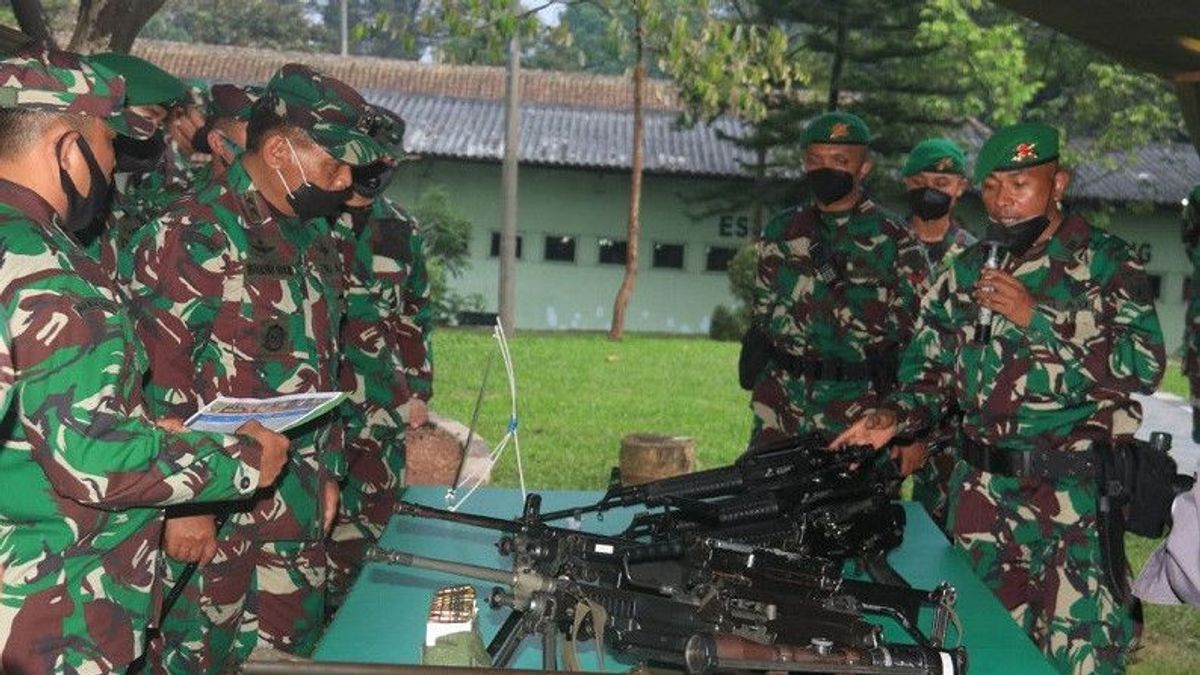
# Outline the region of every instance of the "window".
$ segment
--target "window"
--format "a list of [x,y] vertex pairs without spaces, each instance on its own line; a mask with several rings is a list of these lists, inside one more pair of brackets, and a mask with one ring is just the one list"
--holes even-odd
[[684,245],[680,244],[672,244],[654,243],[652,266],[656,268],[684,269]]
[[[493,232],[491,239],[490,256],[498,258],[500,253],[500,242],[501,232]],[[521,235],[517,235],[516,240],[516,259],[522,259],[523,242],[523,238]]]
[[1152,298],[1155,301],[1159,300],[1161,296],[1162,276],[1160,275],[1148,275],[1148,279],[1151,292]]
[[615,240],[602,237],[599,241],[599,254],[598,259],[600,264],[606,264],[623,265],[626,263],[627,251],[627,241],[623,240]]
[[737,248],[715,246],[711,246],[707,248],[706,259],[706,265],[705,270],[710,271],[723,272],[728,270],[730,262],[737,252]]
[[545,245],[544,260],[549,261],[570,262],[572,263],[576,261],[576,238],[572,236],[563,236],[551,235],[545,237]]

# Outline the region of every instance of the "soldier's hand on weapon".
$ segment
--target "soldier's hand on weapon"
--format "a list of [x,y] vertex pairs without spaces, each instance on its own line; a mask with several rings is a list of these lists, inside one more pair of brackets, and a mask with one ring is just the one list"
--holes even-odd
[[908,476],[915,472],[925,465],[929,455],[926,444],[922,442],[915,442],[904,446],[894,446],[891,451],[892,459],[899,459],[899,470],[901,476]]
[[898,430],[898,420],[895,412],[888,409],[879,409],[868,413],[859,418],[845,431],[832,441],[830,447],[835,450],[851,445],[869,445],[877,449],[886,445],[896,434]]
[[165,418],[156,421],[155,425],[161,428],[172,433],[180,433],[187,430],[187,428],[182,419],[174,418]]
[[323,518],[323,523],[324,531],[326,535],[330,534],[338,512],[340,497],[340,488],[337,481],[329,480],[324,483],[322,496]]
[[414,429],[422,427],[429,421],[427,405],[425,401],[414,396],[408,403],[408,415],[407,426]]
[[259,443],[262,448],[261,462],[259,469],[259,487],[266,487],[274,484],[280,473],[287,462],[287,454],[289,443],[288,439],[284,436],[268,429],[254,419],[242,425],[237,431],[238,434],[249,436]]
[[216,552],[216,529],[214,516],[206,514],[168,518],[165,522],[163,537],[163,548],[170,557],[181,562],[205,565],[212,560]]
[[1022,283],[1010,274],[1001,270],[984,269],[973,291],[973,297],[979,304],[1001,314],[1020,327],[1028,327],[1032,318],[1035,303],[1032,296]]

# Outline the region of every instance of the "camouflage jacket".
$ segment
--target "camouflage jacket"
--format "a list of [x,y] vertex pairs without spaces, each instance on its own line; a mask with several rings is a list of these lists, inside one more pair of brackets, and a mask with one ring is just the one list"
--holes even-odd
[[888,404],[900,410],[901,430],[917,433],[934,425],[953,401],[963,413],[962,432],[975,441],[1017,450],[1085,449],[1090,442],[1132,435],[1141,421],[1141,407],[1129,397],[1132,392],[1153,392],[1163,373],[1165,357],[1162,335],[1145,272],[1127,243],[1094,228],[1077,216],[1066,217],[1053,237],[1018,260],[1008,259],[1001,265],[1029,289],[1036,303],[1030,325],[1024,330],[997,313],[993,318],[991,339],[984,345],[974,343],[978,306],[970,296],[986,257],[982,246],[973,246],[955,260],[924,299],[917,333],[901,359],[901,387]]
[[151,609],[164,505],[245,497],[257,489],[260,448],[253,440],[196,432],[170,434],[155,426],[143,413],[141,384],[146,360],[131,323],[100,268],[58,226],[52,208],[32,191],[0,181],[0,316],[6,317],[17,388],[0,430],[0,564],[3,568],[0,625],[4,672],[84,672],[122,668],[140,653]]
[[432,395],[433,370],[430,343],[432,312],[422,239],[416,223],[387,198],[380,195],[369,209],[344,214],[338,223],[346,273],[346,316],[342,325],[343,356],[347,362],[341,373],[343,390],[354,392],[350,400],[356,405],[345,411],[350,425],[403,428],[407,401],[414,396],[427,401]]
[[[777,348],[797,357],[864,361],[868,351],[888,343],[905,345],[913,330],[923,281],[928,275],[924,254],[909,233],[869,200],[865,199],[849,213],[837,214],[822,213],[811,207],[803,211],[788,210],[768,222],[757,245],[758,259],[753,311],[754,319],[767,328]],[[819,256],[827,259],[837,278],[830,280],[819,277]]]
[[959,223],[952,219],[950,226],[940,242],[931,243],[920,240],[912,226],[910,218],[908,225],[911,234],[924,251],[929,271],[927,287],[931,285],[933,281],[943,272],[958,255],[977,242],[977,238]]
[[[254,185],[241,162],[237,160],[222,179],[212,179],[173,204],[135,237],[133,274],[129,289],[139,333],[149,352],[151,375],[147,388],[148,403],[156,413],[185,417],[216,396],[259,397],[338,390],[336,329],[343,311],[342,270],[332,233],[324,218],[305,222],[275,215]],[[276,487],[235,509],[233,536],[269,540],[307,540],[321,537],[321,487],[324,481],[340,479],[344,473],[343,426],[327,416],[288,434],[292,442],[288,467]]]
[[186,173],[169,156],[173,152],[169,146],[158,171],[129,175],[115,186],[112,203],[104,231],[88,251],[98,260],[120,291],[127,293],[132,273],[132,245],[135,235],[144,225],[163,213],[172,202],[181,197],[191,188],[194,179],[198,185],[208,182],[209,165]]
[[[1182,365],[1184,374],[1194,377],[1200,376],[1200,233],[1188,232],[1188,225],[1185,224],[1183,232],[1186,252],[1192,265],[1191,285],[1185,317],[1183,348],[1184,349]],[[1193,395],[1200,394],[1195,391]]]

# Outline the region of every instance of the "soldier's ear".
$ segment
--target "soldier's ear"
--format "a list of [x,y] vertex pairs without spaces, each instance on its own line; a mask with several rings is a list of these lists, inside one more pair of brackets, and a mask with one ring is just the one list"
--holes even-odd
[[1053,190],[1052,195],[1055,201],[1061,201],[1065,192],[1069,186],[1072,178],[1071,173],[1065,169],[1059,168],[1055,173],[1053,179]]
[[859,168],[858,177],[861,180],[865,179],[869,174],[873,168],[873,163],[869,158],[865,158]]
[[287,144],[286,139],[282,133],[269,133],[263,142],[262,153],[263,159],[269,168],[277,170],[288,165],[290,158],[290,152]]

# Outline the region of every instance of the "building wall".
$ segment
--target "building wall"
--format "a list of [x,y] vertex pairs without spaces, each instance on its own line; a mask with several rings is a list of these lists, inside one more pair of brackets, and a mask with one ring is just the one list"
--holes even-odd
[[[541,167],[521,167],[518,228],[522,238],[522,253],[517,272],[517,322],[521,329],[605,330],[610,326],[612,305],[623,274],[623,266],[598,263],[601,239],[624,239],[628,204],[628,175],[609,172]],[[748,240],[746,212],[697,217],[705,197],[739,186],[738,181],[654,175],[644,176],[641,252],[638,281],[627,315],[628,330],[675,333],[705,333],[715,305],[734,303],[725,272],[705,271],[707,249],[714,246],[737,249]],[[456,207],[475,223],[471,245],[471,269],[451,284],[459,292],[481,294],[487,311],[497,311],[498,259],[490,255],[492,235],[500,230],[500,168],[498,164],[423,159],[404,168],[391,192],[403,202],[413,203],[423,191],[439,184],[449,189]],[[1109,214],[1102,226],[1134,245],[1147,261],[1147,272],[1158,278],[1159,294],[1156,304],[1169,353],[1176,353],[1182,341],[1185,283],[1192,271],[1179,237],[1179,210],[1161,207],[1150,211],[1119,208]],[[576,236],[576,262],[545,262],[545,237],[555,235]],[[655,243],[684,244],[684,269],[654,269],[653,264]],[[977,235],[985,230],[982,208],[977,199],[968,198],[959,210],[962,218]],[[885,195],[879,200],[899,214],[904,205],[902,195]]]
[[[627,222],[629,183],[628,174],[526,166],[521,168],[518,223],[522,256],[517,265],[517,323],[523,329],[607,330],[610,326],[613,303],[623,275],[623,264],[601,264],[598,259],[602,239],[624,240]],[[735,213],[698,217],[700,198],[739,183],[733,181],[654,175],[644,177],[641,217],[642,231],[637,285],[627,312],[626,327],[632,331],[679,333],[707,333],[712,311],[717,304],[734,304],[725,272],[705,270],[709,247],[737,249],[748,240],[748,213]],[[475,224],[471,244],[471,269],[451,284],[457,292],[482,294],[487,311],[497,311],[498,259],[491,255],[492,237],[501,227],[500,168],[498,164],[425,160],[404,167],[391,192],[405,203],[413,203],[423,191],[440,184],[449,189],[454,205]],[[546,236],[575,236],[576,262],[545,261]],[[654,244],[683,244],[683,269],[654,268]]]

